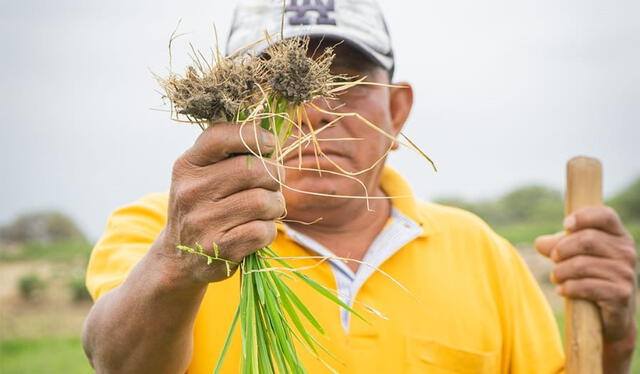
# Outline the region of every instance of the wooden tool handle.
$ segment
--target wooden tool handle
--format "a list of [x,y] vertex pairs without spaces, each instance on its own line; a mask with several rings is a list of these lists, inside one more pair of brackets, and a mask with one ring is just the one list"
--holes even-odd
[[[602,374],[602,329],[600,315],[598,308],[593,302],[581,299],[569,299],[565,299],[565,351],[567,356],[566,369],[566,374]],[[602,165],[597,159],[585,157],[577,157],[570,160],[567,165],[567,184],[565,212],[568,215],[583,207],[602,204]]]

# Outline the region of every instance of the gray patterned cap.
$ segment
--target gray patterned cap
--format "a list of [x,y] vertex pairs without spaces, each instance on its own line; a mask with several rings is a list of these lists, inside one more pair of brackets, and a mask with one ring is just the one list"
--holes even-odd
[[[343,41],[356,48],[392,74],[394,67],[394,59],[390,36],[380,8],[375,0],[286,0],[284,19],[284,39],[300,36],[310,36],[335,41]],[[277,38],[281,29],[283,4],[281,0],[240,0],[235,12],[227,44],[227,55],[264,37],[264,31]],[[264,42],[248,48],[246,52],[258,54],[264,51],[268,45]]]

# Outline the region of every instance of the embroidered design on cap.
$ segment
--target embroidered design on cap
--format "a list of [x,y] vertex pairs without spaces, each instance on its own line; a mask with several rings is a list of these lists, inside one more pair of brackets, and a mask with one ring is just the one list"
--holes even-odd
[[[291,16],[288,20],[290,25],[294,26],[297,25],[310,25],[314,23],[320,25],[336,25],[336,20],[330,16],[329,12],[335,12],[335,0],[301,0],[290,0],[290,4],[285,9],[286,12],[296,12],[296,14]],[[315,19],[315,22],[307,13],[312,11],[318,13],[318,15]]]

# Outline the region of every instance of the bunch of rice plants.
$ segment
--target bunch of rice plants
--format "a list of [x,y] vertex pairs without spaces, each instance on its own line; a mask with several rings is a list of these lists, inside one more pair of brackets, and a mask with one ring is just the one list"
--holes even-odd
[[[336,119],[320,128],[313,129],[304,108],[309,105],[322,110],[311,102],[320,98],[330,100],[354,85],[370,83],[361,78],[332,75],[330,68],[335,55],[332,47],[313,57],[308,55],[310,38],[295,38],[273,42],[266,36],[269,46],[261,56],[248,56],[237,53],[223,58],[218,52],[211,63],[206,62],[200,53],[193,50],[193,63],[183,76],[172,73],[166,78],[159,78],[159,82],[171,104],[172,117],[178,121],[198,124],[203,130],[220,122],[236,122],[239,126],[258,125],[274,134],[278,140],[275,151],[270,156],[252,152],[262,163],[281,164],[284,156],[309,144],[315,148],[317,157],[324,157],[317,140],[318,134],[344,117],[355,116],[364,123],[396,141],[396,139],[356,113],[331,113]],[[365,319],[341,300],[335,293],[307,276],[280,257],[268,246],[248,256],[239,265],[220,257],[216,243],[209,252],[198,242],[192,246],[180,245],[178,249],[204,257],[209,264],[216,261],[224,262],[230,275],[232,266],[239,266],[241,273],[241,287],[240,302],[214,372],[219,372],[233,333],[239,320],[241,326],[242,348],[242,373],[307,373],[296,352],[294,342],[298,341],[334,372],[333,368],[319,356],[320,350],[330,354],[305,327],[307,322],[319,333],[325,333],[312,313],[285,283],[282,277],[291,277],[299,279],[323,296],[360,318]],[[346,198],[370,198],[362,182],[363,196],[331,196]],[[336,173],[357,181],[355,174],[340,170]],[[412,142],[407,146],[424,155]],[[298,130],[292,143],[290,139],[294,127]],[[309,128],[308,133],[302,128],[303,119]],[[273,175],[274,179],[281,181],[280,175]],[[294,189],[281,183],[282,188]],[[323,172],[319,167],[312,170]]]

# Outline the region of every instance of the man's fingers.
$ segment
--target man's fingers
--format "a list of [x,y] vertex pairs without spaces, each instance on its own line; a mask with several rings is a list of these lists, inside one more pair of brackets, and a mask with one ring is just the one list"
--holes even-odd
[[557,284],[572,280],[589,278],[606,280],[614,282],[632,283],[635,275],[632,269],[619,261],[591,256],[579,255],[557,264],[551,274],[552,281]]
[[538,252],[547,257],[550,257],[552,250],[562,239],[565,235],[564,231],[549,235],[545,235],[538,237],[535,241],[535,247]]
[[271,244],[276,237],[277,231],[274,221],[265,221],[255,220],[236,227],[223,235],[219,243],[220,249],[223,257],[231,261],[240,262],[243,258],[265,246]]
[[[222,231],[226,231],[234,227],[256,220],[272,221],[283,216],[285,208],[284,198],[281,192],[277,191],[271,191],[259,188],[241,191],[228,197],[217,203],[222,214],[214,218],[216,222],[211,224],[216,224]],[[232,212],[235,214],[228,214]]]
[[217,162],[235,154],[255,153],[265,155],[273,152],[276,141],[274,135],[261,128],[261,127],[252,123],[248,123],[243,126],[237,123],[220,123],[207,128],[198,138],[193,146],[184,154],[183,159],[189,163],[196,166],[205,166]]
[[618,248],[616,241],[620,241],[620,238],[596,229],[583,229],[583,230],[566,235],[559,240],[552,249],[549,257],[556,262],[560,262],[575,256],[585,255],[615,259],[625,259],[626,255],[625,251]]
[[572,298],[584,299],[596,302],[614,303],[625,306],[632,300],[633,288],[631,284],[622,284],[600,279],[588,278],[581,279],[569,280],[558,286],[557,291],[561,296]]
[[239,155],[221,161],[202,170],[203,174],[202,181],[207,180],[208,190],[215,192],[215,196],[211,196],[212,199],[219,200],[240,191],[255,188],[262,188],[274,191],[279,191],[281,186],[280,181],[284,179],[284,168],[276,164],[270,163],[266,160],[260,159],[250,155]]
[[569,232],[574,232],[585,229],[590,228],[602,230],[614,235],[625,235],[626,232],[622,223],[618,215],[612,208],[605,206],[595,206],[591,207],[586,207],[581,209],[566,217],[563,223],[564,228]]

